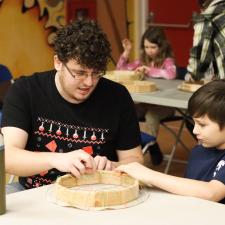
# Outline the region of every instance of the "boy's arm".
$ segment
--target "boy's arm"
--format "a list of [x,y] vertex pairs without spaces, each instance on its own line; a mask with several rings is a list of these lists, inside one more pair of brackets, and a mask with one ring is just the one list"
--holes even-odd
[[225,197],[225,185],[221,182],[216,180],[212,180],[209,182],[200,181],[184,178],[177,177],[154,171],[137,163],[132,163],[127,165],[123,165],[117,168],[117,170],[125,172],[149,186],[154,186],[169,192],[180,195],[191,196],[200,198],[217,202]]
[[55,168],[63,172],[71,172],[74,176],[78,176],[85,172],[85,168],[93,168],[95,171],[95,166],[94,159],[88,154],[81,150],[78,150],[67,153],[38,152],[34,152],[26,150],[25,149],[26,144],[28,139],[28,134],[23,130],[19,128],[13,127],[3,127],[2,131],[4,138],[5,152],[5,156],[6,172],[12,174],[20,176],[29,176],[41,173],[50,169]]

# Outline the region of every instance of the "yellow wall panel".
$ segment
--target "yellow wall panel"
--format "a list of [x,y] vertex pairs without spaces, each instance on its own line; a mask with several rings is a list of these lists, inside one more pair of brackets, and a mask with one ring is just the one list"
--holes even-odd
[[29,75],[34,72],[39,71],[47,70],[53,68],[53,57],[54,53],[51,47],[48,43],[48,37],[51,30],[44,28],[46,24],[47,18],[45,15],[41,20],[39,20],[40,12],[40,8],[37,6],[26,10],[26,12],[22,13],[23,0],[4,0],[0,7],[0,50],[0,64],[4,64],[9,68],[15,78],[22,75]]

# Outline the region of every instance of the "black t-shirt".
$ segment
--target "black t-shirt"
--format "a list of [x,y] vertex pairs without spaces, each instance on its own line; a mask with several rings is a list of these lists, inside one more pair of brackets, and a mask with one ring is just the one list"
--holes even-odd
[[[67,152],[82,148],[88,152],[93,152],[93,156],[97,155],[106,156],[109,160],[118,161],[117,157],[116,150],[127,150],[136,147],[140,144],[140,133],[133,102],[128,92],[125,87],[119,84],[103,78],[100,79],[95,90],[87,100],[79,104],[73,104],[66,101],[59,93],[55,84],[55,75],[56,71],[47,71],[49,72],[36,73],[29,77],[24,77],[19,79],[13,84],[11,89],[5,98],[3,110],[2,127],[7,126],[17,127],[23,129],[29,134],[27,144],[25,148],[31,151],[46,152]],[[54,169],[31,177],[20,177],[20,183],[27,188],[37,187],[44,184],[48,184],[55,180],[60,173],[59,171]]]

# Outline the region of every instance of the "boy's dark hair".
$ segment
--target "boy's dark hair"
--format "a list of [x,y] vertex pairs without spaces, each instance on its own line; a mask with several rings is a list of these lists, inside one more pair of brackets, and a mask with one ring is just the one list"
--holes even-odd
[[170,45],[162,28],[153,26],[154,27],[148,27],[148,28],[143,35],[141,41],[141,60],[145,65],[149,65],[147,64],[151,63],[152,59],[148,58],[150,57],[146,55],[144,45],[144,41],[147,40],[152,43],[157,45],[159,48],[159,53],[155,59],[154,60],[154,65],[158,67],[160,67],[163,63],[166,57],[173,57],[173,53]]
[[54,41],[54,46],[55,54],[58,56],[59,60],[65,63],[70,59],[74,59],[80,64],[85,67],[93,69],[99,71],[105,71],[108,63],[111,51],[111,47],[106,35],[100,28],[97,23],[91,20],[81,19],[83,20],[76,20],[58,30]]
[[195,117],[200,117],[206,115],[210,118],[209,119],[217,123],[219,126],[221,130],[225,127],[225,81],[224,79],[222,80],[216,80],[212,81],[198,89],[191,97],[189,100],[188,105],[188,109],[190,116]]

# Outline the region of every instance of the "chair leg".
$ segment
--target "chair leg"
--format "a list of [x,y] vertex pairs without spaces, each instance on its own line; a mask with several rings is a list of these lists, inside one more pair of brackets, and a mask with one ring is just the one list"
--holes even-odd
[[[166,124],[161,123],[162,126],[166,129],[173,135],[175,139],[177,138],[177,134],[170,128],[165,125]],[[181,146],[188,152],[189,152],[189,150],[187,146],[185,145],[181,139],[178,140],[178,141]]]
[[180,140],[180,137],[184,127],[185,121],[183,120],[181,124],[177,135],[175,135],[175,142],[173,146],[170,155],[169,153],[169,157],[164,173],[166,173],[167,174],[171,165],[176,149],[178,144]]

